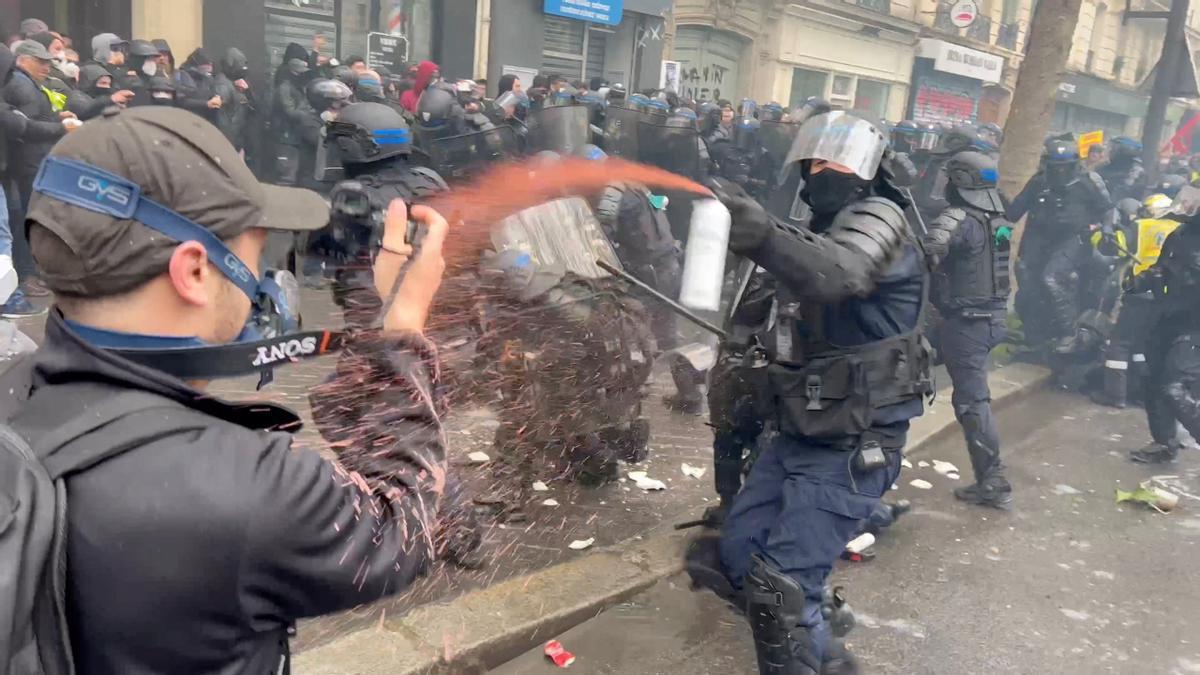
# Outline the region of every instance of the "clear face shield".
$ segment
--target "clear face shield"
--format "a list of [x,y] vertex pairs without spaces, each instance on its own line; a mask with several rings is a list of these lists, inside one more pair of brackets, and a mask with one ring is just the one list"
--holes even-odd
[[917,137],[914,145],[914,149],[931,151],[937,147],[940,138],[940,134],[930,131],[926,131],[920,133]]
[[865,181],[874,178],[889,142],[880,128],[850,112],[832,111],[809,119],[801,126],[785,161],[785,167],[799,161],[819,159],[846,167]]

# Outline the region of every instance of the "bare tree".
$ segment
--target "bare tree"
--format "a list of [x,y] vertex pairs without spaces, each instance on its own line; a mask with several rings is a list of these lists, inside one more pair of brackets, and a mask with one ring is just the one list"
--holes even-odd
[[1026,53],[1020,69],[1006,126],[1000,161],[1002,190],[1010,197],[1014,197],[1037,170],[1043,140],[1049,129],[1055,106],[1055,96],[1067,61],[1080,11],[1082,0],[1038,0],[1030,24]]

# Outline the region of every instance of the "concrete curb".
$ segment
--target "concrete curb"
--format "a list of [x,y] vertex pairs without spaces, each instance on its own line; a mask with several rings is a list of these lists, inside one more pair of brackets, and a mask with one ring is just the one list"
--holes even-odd
[[[384,618],[379,624],[294,656],[294,671],[303,675],[413,675],[431,673],[480,673],[505,662],[647,588],[662,579],[681,572],[684,543],[692,534],[665,530],[660,534],[609,548],[440,603],[420,607],[400,617]],[[1028,364],[1013,364],[990,373],[989,380],[996,409],[1007,407],[1042,386],[1050,378],[1049,370]],[[912,454],[958,430],[952,408],[944,396],[911,426],[906,454]]]

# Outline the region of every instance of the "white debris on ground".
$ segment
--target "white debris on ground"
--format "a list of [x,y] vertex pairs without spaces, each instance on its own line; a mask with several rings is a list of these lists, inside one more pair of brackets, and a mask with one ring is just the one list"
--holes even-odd
[[1081,491],[1066,484],[1056,484],[1053,489],[1054,494],[1059,495],[1075,495],[1082,494]]
[[701,479],[706,472],[706,468],[702,467],[695,467],[687,463],[683,463],[681,467],[682,473],[686,476],[697,479]]
[[556,507],[560,505],[558,501],[552,498],[542,501],[543,506]]
[[477,464],[482,464],[490,462],[490,456],[486,453],[481,451],[477,451],[469,454],[467,457],[470,462]]
[[540,481],[535,481],[532,485],[533,491],[538,492],[544,492],[549,491],[549,487],[544,482]]
[[633,481],[637,487],[645,491],[660,491],[666,489],[666,485],[662,481],[648,477],[647,472],[643,471],[634,471],[627,474],[629,479]]
[[959,470],[953,463],[935,459],[933,462],[933,467],[936,472],[943,475],[947,475],[953,473],[958,473]]
[[583,540],[576,540],[571,542],[568,547],[573,550],[584,550],[590,547],[594,544],[595,540],[594,538],[590,538]]
[[932,489],[933,485],[929,482],[922,479],[915,479],[910,481],[910,485],[914,487],[919,489],[926,490]]

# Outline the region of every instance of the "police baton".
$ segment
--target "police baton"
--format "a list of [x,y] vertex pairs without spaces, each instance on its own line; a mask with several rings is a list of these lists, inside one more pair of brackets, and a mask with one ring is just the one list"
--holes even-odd
[[650,294],[681,316],[703,329],[716,335],[723,341],[728,340],[728,334],[722,329],[698,316],[688,309],[663,294],[656,289],[621,269],[616,267],[601,259],[597,259],[596,263],[598,267],[613,275],[631,283]]

